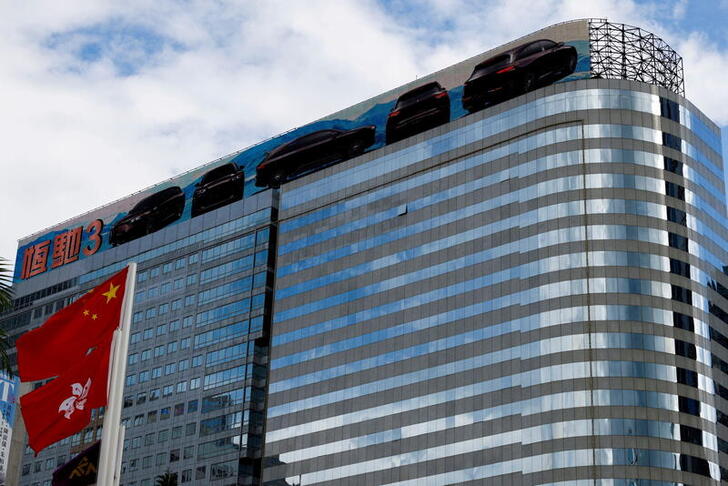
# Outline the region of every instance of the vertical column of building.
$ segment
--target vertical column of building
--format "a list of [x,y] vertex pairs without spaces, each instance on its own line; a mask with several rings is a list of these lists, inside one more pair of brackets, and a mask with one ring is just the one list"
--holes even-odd
[[[681,113],[680,104],[662,95],[659,99],[664,157],[666,208],[666,216],[668,224],[668,235],[670,272],[673,276],[671,280],[671,297],[675,304],[673,315],[673,326],[685,332],[677,331],[674,340],[676,359],[676,378],[678,384],[692,388],[698,393],[698,368],[695,328],[693,288],[690,260],[691,243],[688,228],[688,210],[685,191],[683,142],[680,136]],[[683,442],[709,448],[715,447],[709,439],[712,435],[705,436],[699,426],[680,423],[680,438]],[[705,458],[680,454],[680,469],[711,477],[709,462]],[[681,395],[677,406],[682,413],[698,417],[706,413],[701,408],[705,406],[701,401]]]

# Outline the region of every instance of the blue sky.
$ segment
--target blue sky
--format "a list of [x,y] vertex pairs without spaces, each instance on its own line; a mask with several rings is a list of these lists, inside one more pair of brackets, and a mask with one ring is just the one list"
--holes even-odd
[[97,0],[42,0],[0,5],[0,27],[5,35],[0,50],[0,107],[0,125],[3,135],[5,188],[0,193],[0,223],[5,228],[0,239],[0,256],[13,257],[18,239],[281,132],[303,124],[548,25],[575,18],[598,17],[640,26],[660,36],[684,57],[687,97],[723,128],[724,158],[728,153],[728,27],[728,0],[538,0],[309,0],[301,3],[282,0],[249,0],[238,2],[195,0],[171,0],[114,2]]

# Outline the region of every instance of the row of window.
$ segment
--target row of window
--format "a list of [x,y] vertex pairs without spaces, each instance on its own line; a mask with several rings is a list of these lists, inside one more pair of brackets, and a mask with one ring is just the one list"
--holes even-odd
[[[461,439],[473,435],[465,431],[455,436],[459,438],[449,443],[411,452],[402,453],[321,470],[303,475],[311,483],[339,480],[362,473],[370,474],[377,471],[391,468],[393,464],[413,464],[434,459],[439,459],[511,445],[533,444],[539,442],[581,437],[613,435],[620,436],[641,436],[688,442],[701,444],[702,432],[691,427],[682,427],[678,424],[648,420],[628,419],[587,419],[551,423],[510,431],[472,438]],[[717,444],[715,436],[710,434],[712,445]],[[566,466],[585,465],[581,462]],[[366,457],[360,454],[358,458]],[[470,425],[464,422],[463,426]],[[716,445],[713,450],[718,450]]]
[[[166,344],[159,345],[139,352],[131,353],[128,356],[128,364],[132,365],[140,361],[145,361],[153,357],[157,358],[177,352],[178,350],[182,350],[190,348],[192,337],[181,338],[179,341],[171,341]],[[154,329],[151,328],[140,334],[145,340],[150,339],[154,336]],[[157,335],[159,335],[159,328],[166,329],[168,325],[164,324],[157,328]],[[134,342],[139,342],[138,340]]]
[[220,342],[228,341],[237,338],[262,330],[263,316],[259,316],[255,318],[226,325],[209,331],[203,332],[194,336],[194,349],[198,349]]
[[[399,427],[362,435],[354,435],[341,440],[315,445],[300,445],[280,454],[279,459],[287,464],[330,454],[416,437],[465,426],[492,421],[497,421],[509,416],[525,416],[572,408],[599,406],[640,406],[673,410],[680,409],[678,396],[655,392],[619,390],[596,390],[593,397],[590,390],[574,390],[495,406],[415,423]],[[603,431],[598,435],[639,435],[660,437],[703,445],[713,450],[717,450],[717,438],[715,434],[690,427],[679,427],[672,424],[668,427],[642,420],[613,418],[594,421],[591,426]],[[521,429],[524,443],[535,442],[532,436]],[[609,429],[613,426],[619,428]]]
[[[155,455],[150,455],[140,458],[133,458],[122,462],[121,470],[122,474],[135,471],[139,469],[148,469],[153,466],[160,466],[177,462],[181,459],[185,460],[194,458],[194,452],[195,446],[188,446],[181,449],[179,448],[173,449],[168,452],[162,452]],[[168,430],[163,432],[169,432]]]
[[141,283],[157,278],[162,274],[166,275],[174,270],[184,269],[187,264],[191,265],[197,263],[199,260],[199,255],[195,253],[188,256],[175,259],[174,262],[170,261],[158,266],[138,272],[137,277],[137,283]]
[[[301,339],[343,327],[350,326],[362,321],[377,318],[403,309],[416,304],[414,298],[410,298],[380,306],[374,307],[349,315],[336,318],[302,327],[290,332],[277,335],[273,339],[273,344],[276,345]],[[673,237],[685,239],[684,251],[687,251],[687,239],[663,230],[649,228],[618,225],[591,225],[586,228],[586,240],[636,240],[666,245],[672,241]],[[447,239],[453,244],[459,244],[452,238],[461,238],[466,241],[481,233],[481,228],[453,236]],[[701,248],[692,241],[691,254],[701,254]],[[580,212],[584,205],[577,202],[569,209],[574,212]],[[276,363],[285,357],[275,360],[272,367],[283,366]],[[434,294],[428,293],[428,301],[434,299]],[[438,289],[435,293],[446,291],[443,289]],[[549,207],[544,210],[553,210],[553,207]],[[566,213],[566,207],[560,209]],[[497,228],[490,228],[494,233]],[[541,300],[540,296],[535,300]]]
[[[154,286],[139,290],[135,294],[135,304],[139,304],[145,301],[171,294],[173,290],[177,291],[196,284],[197,280],[197,273],[191,273],[185,277],[162,283],[160,286]],[[134,322],[142,321],[143,316],[143,312],[138,312],[134,314]],[[146,318],[155,317],[147,315]]]
[[265,286],[266,282],[267,272],[263,271],[249,276],[208,289],[199,292],[198,297],[198,304],[202,305],[226,298],[236,294],[254,291]]
[[[424,484],[431,486],[441,486],[464,483],[476,480],[516,474],[530,474],[557,469],[572,469],[576,467],[613,466],[627,466],[659,468],[674,471],[683,471],[700,475],[717,480],[721,477],[718,464],[693,456],[665,451],[632,448],[626,449],[597,448],[593,449],[569,450],[539,454],[515,459],[500,461],[453,471],[437,473],[427,468],[429,475],[407,480],[388,483],[388,486],[418,486]],[[311,484],[321,481],[344,481],[353,483],[364,480],[364,474],[372,474],[378,460],[372,460],[367,462],[303,474],[290,479],[300,478],[300,484]],[[402,465],[421,462],[429,458],[441,456],[446,457],[460,449],[478,452],[490,449],[488,443],[461,448],[445,446],[441,449],[436,448],[397,455],[394,463]],[[278,479],[270,482],[266,482],[265,486],[280,484]],[[390,469],[393,463],[389,463],[385,468],[383,464],[378,469]],[[362,478],[351,478],[360,474]]]
[[[624,231],[616,231],[618,227],[594,225],[587,228],[588,234],[582,226],[565,228],[541,233],[491,248],[487,251],[495,258],[516,252],[523,253],[539,248],[556,245],[563,241],[583,241],[587,237],[599,239],[608,238],[612,235],[621,239],[644,241],[662,244],[667,242],[667,232],[647,228],[623,226]],[[349,278],[363,275],[409,259],[422,257],[486,237],[490,233],[498,231],[503,228],[487,225],[473,228],[467,231],[426,243],[416,248],[411,248],[375,259],[325,276],[304,282],[303,287],[296,285],[287,288],[298,294],[308,288],[317,288],[323,285],[330,285]],[[279,334],[273,337],[273,345],[279,345],[321,333],[315,325],[291,332]],[[282,289],[275,294],[279,297],[287,289]]]
[[42,472],[43,470],[48,471],[52,471],[66,463],[67,459],[66,455],[61,455],[54,458],[47,458],[45,461],[25,462],[22,467],[21,476],[28,476],[31,472],[36,473]]
[[[328,368],[271,383],[268,391],[272,394],[299,387],[307,386],[343,376],[419,357],[431,353],[439,352],[477,343],[484,347],[493,338],[531,328],[534,321],[540,320],[543,316],[534,315],[512,321],[492,325],[407,347]],[[568,334],[562,337],[545,339],[515,346],[502,351],[491,351],[488,355],[494,360],[498,361],[497,353],[505,353],[503,360],[515,358],[526,359],[551,353],[556,353],[581,349],[638,349],[675,354],[675,339],[647,334],[623,333],[591,333],[589,334]],[[598,325],[601,321],[585,318],[588,314],[586,306],[558,311],[558,317],[547,324],[551,326],[570,323],[589,322]],[[695,359],[709,367],[712,365],[711,354],[708,350],[699,346],[694,346]],[[582,316],[584,321],[574,320],[566,320],[569,316]]]
[[[482,237],[515,227],[541,224],[554,218],[587,214],[635,214],[666,219],[666,210],[665,206],[644,201],[624,200],[588,200],[586,206],[580,201],[545,206],[519,215],[497,221],[424,245],[424,247],[431,251],[441,246],[444,240],[453,245],[469,241],[479,236]],[[450,214],[377,236],[368,240],[345,246],[310,259],[322,265],[330,262],[333,253],[339,258],[350,252],[362,251],[364,245],[369,246],[386,243],[425,231],[432,231],[436,227],[462,219],[456,210]],[[300,316],[313,306],[321,304],[309,303],[297,309],[289,309],[277,312],[274,319],[277,323],[287,319]],[[697,254],[712,263],[716,263],[712,254],[701,245],[694,245]],[[418,249],[408,250],[407,256],[418,255]],[[388,258],[384,257],[371,263],[377,265]],[[363,265],[360,271],[366,273],[368,263]],[[571,241],[583,241],[583,237],[577,237]],[[345,276],[348,269],[341,272]],[[588,226],[589,230],[596,226]],[[282,339],[279,335],[275,340]],[[325,279],[319,279],[320,283]]]
[[[277,406],[271,406],[268,410],[268,417],[276,417],[355,398],[370,394],[377,393],[460,373],[515,359],[521,359],[518,348],[506,349],[393,376],[293,401]],[[633,377],[678,382],[678,369],[673,366],[642,362],[610,361],[594,361],[584,370],[584,363],[570,363],[526,371],[496,378],[490,382],[495,389],[507,388],[517,383],[525,386],[562,380],[560,372],[573,372],[572,378],[587,376],[589,366],[594,376],[623,377]],[[588,340],[571,339],[575,336],[566,336],[554,342],[557,352],[563,352],[592,349]],[[694,376],[695,386],[711,394],[716,392],[711,378],[691,371]]]
[[[201,312],[196,315],[196,326],[204,326],[243,313],[251,313],[263,308],[265,303],[265,294],[261,293],[245,299]],[[143,331],[131,333],[130,340],[131,345],[154,338],[154,336],[162,336],[180,329],[192,326],[195,320],[194,316],[186,316],[182,320],[176,319],[159,325],[155,328],[148,328]],[[251,333],[262,329],[262,316],[258,316],[249,320]],[[233,283],[233,290],[225,286],[218,292],[225,293],[224,298],[239,292],[239,284]],[[265,283],[265,272],[262,271],[260,280]],[[254,279],[247,278],[245,284],[253,283]]]
[[269,250],[265,249],[249,255],[244,256],[240,258],[205,270],[200,273],[200,284],[205,284],[221,278],[229,276],[259,266],[267,264]]
[[178,331],[182,327],[190,327],[193,323],[193,316],[188,316],[183,319],[181,325],[179,319],[172,320],[168,323],[164,323],[157,326],[155,332],[155,328],[148,328],[143,331],[132,333],[130,337],[130,344],[136,344],[144,340],[149,340],[154,338],[155,334],[159,337]]
[[[634,150],[616,149],[588,149],[584,151],[563,152],[542,157],[495,173],[480,179],[485,186],[513,178],[523,178],[542,171],[586,163],[604,164],[609,163],[628,163],[672,171],[695,183],[696,187],[709,191],[717,201],[723,202],[723,191],[715,186],[698,172],[678,161],[654,153]],[[438,181],[450,173],[466,169],[493,160],[487,152],[462,159],[394,184],[386,186],[371,193],[329,206],[281,223],[282,231],[289,231],[345,212],[362,205],[371,203],[378,199],[391,196],[399,192],[406,191],[423,183]],[[278,269],[279,277],[304,269],[296,265],[284,266]],[[428,201],[427,197],[410,203],[414,207]],[[453,189],[463,192],[467,186],[463,185]]]
[[183,426],[176,426],[170,429],[164,429],[157,432],[148,433],[143,436],[139,436],[129,439],[125,439],[124,444],[124,450],[131,449],[137,449],[143,446],[151,446],[157,444],[165,444],[169,439],[174,440],[180,439],[184,436],[194,436],[197,431],[196,423],[194,421]]
[[253,248],[255,246],[262,246],[268,244],[270,237],[270,228],[265,228],[257,231],[212,247],[203,250],[201,254],[202,263],[226,256],[233,253]]
[[[499,207],[517,202],[523,203],[529,200],[568,190],[583,189],[582,176],[571,176],[544,182],[490,199],[423,221],[325,252],[317,256],[299,259],[295,264],[280,269],[279,278],[292,272],[283,270],[295,266],[296,271],[328,263],[332,260],[350,256],[359,251],[365,250],[447,225]],[[585,213],[584,208],[573,204],[556,204],[549,207],[550,217],[541,218],[545,211],[535,210],[493,222],[480,228],[480,233],[487,234],[550,219]],[[666,220],[666,208],[662,205],[644,201],[601,199],[589,199],[586,214],[596,214],[625,212],[631,214],[654,216]],[[586,176],[587,188],[617,187],[646,190],[663,194],[667,191],[665,181],[646,177],[615,174],[594,174]],[[278,298],[285,298],[313,287],[325,285],[340,275],[350,276],[352,269],[345,269],[331,276],[322,277],[313,282],[300,282],[292,289],[282,286]],[[727,247],[728,243],[708,225],[703,224],[695,216],[683,214],[684,224],[710,238],[721,248]],[[360,266],[355,271],[359,273],[369,270],[374,261]],[[715,209],[706,204],[700,203],[715,217],[719,216]],[[722,269],[721,260],[714,257],[710,262]],[[408,250],[406,259],[420,254],[415,250]],[[382,268],[380,259],[377,268]],[[687,190],[688,195],[695,195]],[[395,262],[391,256],[390,261]]]
[[[303,351],[278,358],[273,361],[272,368],[278,368],[290,365],[297,365],[305,361],[340,352],[346,352],[358,347],[365,346],[414,332],[418,332],[431,327],[444,325],[459,320],[479,315],[491,310],[497,310],[500,306],[488,309],[482,304],[475,304],[470,306],[459,308],[442,314],[438,314],[384,329],[375,331],[355,337],[317,346],[309,350]],[[533,323],[543,322],[540,315],[532,315],[512,321],[494,323],[485,328],[474,331],[473,338],[480,335],[484,339],[521,329],[528,329],[533,328]],[[581,307],[560,310],[553,320],[542,325],[549,326],[571,322],[579,322],[586,321],[586,308]],[[389,358],[379,358],[375,356],[361,362],[347,363],[351,370],[365,369],[371,366],[377,366],[376,362],[381,359],[385,362]],[[288,385],[276,383],[271,384],[271,392],[287,389]],[[705,338],[711,339],[706,325],[696,331]],[[319,376],[333,376],[334,371],[321,370]],[[660,323],[672,326],[672,319],[665,319]],[[573,321],[563,321],[568,316]],[[405,350],[397,351],[406,355]],[[298,381],[289,381],[290,385]],[[446,339],[458,339],[455,337],[450,337]],[[308,383],[306,378],[303,383]],[[594,316],[590,320],[595,321]]]
[[[183,393],[189,390],[193,390],[200,387],[200,377],[189,378],[189,387],[187,380],[177,382],[177,385],[172,384],[166,385],[161,388],[155,388],[150,390],[149,397],[150,402],[161,397],[171,396],[176,391],[176,393]],[[127,375],[125,383],[126,387],[134,386],[138,383],[144,383],[152,379],[160,378],[161,374],[161,367],[156,367],[151,374],[150,371],[144,371],[139,373],[139,379],[137,382],[137,374]],[[196,357],[191,360],[193,367],[201,366],[201,360],[195,360]]]
[[[421,270],[379,281],[370,285],[334,295],[332,291],[326,292],[326,297],[277,312],[275,318],[276,322],[280,322],[368,296],[452,271],[473,266],[512,253],[522,253],[526,251],[516,247],[517,241],[502,245],[436,265],[430,266]],[[661,215],[665,220],[666,211],[665,206],[642,201],[626,200],[597,199],[587,201],[586,214],[610,214],[619,213],[649,215]],[[405,251],[407,260],[420,255],[422,251],[418,248]],[[515,267],[511,270],[522,278],[531,276],[522,267]],[[584,203],[579,202],[570,204],[570,208],[583,213]],[[332,280],[340,279],[342,274],[348,275],[352,272],[348,269],[332,274]],[[356,273],[369,273],[364,270],[372,267],[367,264],[357,265]],[[583,241],[583,236],[568,240],[562,237],[557,243],[565,243],[569,241]],[[537,249],[549,246],[539,239],[535,244]],[[483,231],[489,226],[498,226],[498,222],[483,227]],[[709,280],[706,275],[702,281],[704,286]],[[522,214],[523,219],[529,221],[529,216]],[[512,217],[510,223],[520,218]],[[320,277],[319,282],[328,280]],[[390,260],[394,264],[401,263]]]
[[[628,293],[671,299],[673,290],[671,284],[652,280],[609,277],[556,281],[498,297],[494,295],[486,301],[473,303],[464,309],[465,314],[452,316],[457,319],[464,318],[473,312],[482,313],[503,309],[522,302],[538,302],[558,297],[585,295],[591,292]],[[452,298],[457,295],[470,295],[475,291],[495,286],[510,279],[509,270],[486,275],[394,301],[349,314],[315,325],[320,332],[379,318],[408,309],[416,308],[428,303]],[[298,364],[302,361],[317,358],[335,351],[342,351],[369,344],[364,336],[352,338],[275,358],[271,364],[272,369]],[[698,294],[694,294],[692,304],[708,312],[707,300]],[[436,315],[425,319],[429,322],[435,322],[440,316]]]
[[140,264],[168,253],[178,252],[184,248],[197,243],[201,244],[258,226],[270,224],[272,208],[265,208],[249,215],[235,219],[214,227],[180,239],[174,242],[131,256],[120,261],[83,275],[79,279],[80,284],[92,281],[117,272],[128,265],[132,260]]
[[[252,268],[258,265],[266,265],[268,250],[263,250],[254,254],[243,257],[243,258],[200,272],[200,283],[202,284]],[[140,304],[146,300],[158,298],[170,294],[175,291],[197,284],[197,274],[193,273],[173,281],[165,282],[158,286],[154,286],[137,291],[135,295],[135,304]],[[140,322],[144,319],[150,319],[166,314],[170,309],[170,303],[159,304],[158,313],[156,307],[134,313],[133,318],[134,323]],[[178,299],[171,302],[171,310],[182,309],[182,300]],[[194,300],[188,296],[185,300],[185,306],[194,304]],[[265,277],[263,276],[262,286],[265,284]],[[260,274],[256,274],[256,278],[260,279]]]
[[[407,203],[408,213],[417,210],[455,198],[489,185],[498,183],[509,178],[517,176],[516,172],[520,173],[520,166],[515,166],[476,180],[471,180],[441,192],[429,193],[424,197]],[[343,234],[375,224],[398,215],[396,208],[370,215],[362,219],[353,221],[304,237],[281,246],[278,252],[282,255],[322,241],[335,238]],[[512,143],[449,165],[447,169],[443,168],[431,171],[437,173],[442,172],[455,173],[457,169],[471,168],[502,157],[515,150],[522,153],[521,141]],[[539,143],[547,139],[557,142],[580,139],[582,135],[582,126],[553,129],[525,139],[529,149],[539,147]],[[662,132],[648,128],[619,125],[587,125],[583,128],[589,132],[585,135],[609,137],[626,131],[633,132],[649,131],[651,135],[645,138],[657,140]],[[701,207],[711,210],[719,225],[726,222],[725,216],[704,202]],[[523,164],[533,168],[535,173],[550,169],[547,165],[532,167],[533,162]],[[402,189],[412,190],[416,185],[408,180],[399,184]],[[433,179],[434,175],[428,173],[429,177],[421,176],[417,178],[429,182],[441,179]],[[717,201],[722,201],[722,192],[716,189],[714,196]],[[370,204],[378,198],[367,197],[361,199]],[[615,187],[607,182],[601,185],[594,184],[593,187]],[[324,214],[331,216],[339,215],[328,208]],[[380,190],[385,195],[391,195],[393,189]],[[304,219],[308,222],[312,220],[310,214],[295,220]],[[342,203],[341,209],[348,210],[352,207],[348,204]],[[284,229],[293,223],[282,223]],[[664,182],[660,179],[659,186],[664,188]],[[618,174],[614,177],[634,177]],[[622,159],[616,159],[623,163]],[[702,191],[706,188],[701,186]]]
[[[233,325],[195,335],[195,348],[204,346],[216,339],[230,338],[262,330],[263,316],[258,316],[251,319],[242,321]],[[186,316],[182,320],[176,319],[153,328],[146,329],[142,332],[131,333],[130,344],[136,344],[144,340],[150,340],[156,335],[158,337],[195,325],[195,316]],[[241,312],[227,313],[230,308],[230,304],[218,308],[212,309],[205,314],[206,317],[211,312],[219,315],[213,322],[224,319]],[[140,353],[130,353],[129,358],[129,364],[134,364],[138,362],[141,354],[141,361],[151,358],[151,348]],[[183,338],[180,342],[180,350],[188,347],[188,338]],[[235,310],[240,310],[237,302]],[[245,300],[250,305],[249,300]],[[235,327],[234,331],[231,326]]]
[[[521,383],[526,386],[560,380],[566,377],[573,379],[590,376],[590,363],[570,363],[548,367],[454,388],[397,401],[378,406],[316,420],[275,430],[269,429],[266,433],[266,441],[272,442],[325,430],[393,414],[422,409],[445,402],[483,395]],[[657,408],[685,412],[702,417],[711,422],[716,422],[716,410],[709,405],[689,399],[684,400],[674,395],[628,390],[604,390],[601,395],[593,391],[594,398],[593,406],[635,406]],[[661,380],[677,382],[677,371],[675,367],[636,362],[614,362],[614,366],[606,362],[594,362],[594,372],[602,376],[644,377],[656,376]],[[571,399],[555,403],[563,403],[566,408],[580,407],[579,400]],[[543,411],[550,410],[547,397],[544,402],[539,401],[544,397],[539,397],[532,403],[544,407]],[[518,402],[507,404],[515,414],[518,409]],[[576,392],[567,392],[571,395],[577,396]],[[538,413],[539,409],[534,409],[532,413]]]
[[[127,375],[126,380],[126,386],[131,386],[143,383],[189,369],[198,367],[203,364],[202,355],[197,355],[187,359],[183,359],[178,362],[173,362],[147,370]],[[209,367],[235,360],[244,361],[254,353],[254,341],[248,341],[207,353],[204,364]],[[154,359],[164,356],[165,352],[170,353],[177,350],[177,341],[168,344],[154,347]],[[137,353],[129,354],[129,363],[135,364],[140,355],[142,361],[150,359],[152,355],[150,349]],[[196,378],[191,378],[190,383],[190,389],[195,389],[199,383],[195,382]],[[187,342],[185,347],[189,347],[189,338],[185,338],[180,342]]]
[[[256,242],[260,245],[268,244],[269,236],[269,228],[255,232],[202,251],[202,261],[204,262],[253,247]],[[137,291],[135,297],[135,303],[140,303],[147,299],[153,299],[197,283],[197,274],[193,273],[177,279]],[[187,265],[199,262],[199,254],[195,253],[186,257],[179,258],[174,261],[140,272],[137,277],[137,282],[141,283],[159,276],[160,271],[164,274],[183,268]],[[234,269],[226,269],[230,272],[241,271],[259,265],[267,263],[267,248],[253,255],[249,255],[243,258]],[[215,267],[201,272],[201,283],[209,282],[223,275],[219,271],[219,267]],[[142,319],[141,313],[137,313],[134,317],[136,322]],[[151,318],[148,314],[145,318]]]

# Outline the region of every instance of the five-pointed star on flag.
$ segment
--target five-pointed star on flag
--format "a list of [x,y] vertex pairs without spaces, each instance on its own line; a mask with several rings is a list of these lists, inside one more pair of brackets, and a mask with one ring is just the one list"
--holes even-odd
[[83,315],[86,316],[88,316],[90,314],[89,309],[88,311],[87,309],[83,311]]
[[116,287],[111,281],[109,290],[104,293],[101,294],[106,297],[106,303],[108,304],[112,299],[117,298],[116,294],[120,287],[120,285],[116,285]]

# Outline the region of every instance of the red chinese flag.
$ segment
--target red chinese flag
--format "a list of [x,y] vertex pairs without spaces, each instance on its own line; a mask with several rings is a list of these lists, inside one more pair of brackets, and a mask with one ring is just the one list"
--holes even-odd
[[90,423],[91,409],[107,405],[107,386],[111,347],[111,339],[101,343],[86,356],[75,363],[58,377],[45,385],[20,397],[21,410],[29,438],[29,445],[37,454],[46,447],[78,432]]
[[89,349],[109,340],[115,329],[119,327],[122,301],[124,296],[128,268],[126,268],[90,291],[73,303],[55,313],[40,327],[22,335],[16,342],[18,367],[20,379],[24,382],[39,380],[57,376],[80,360],[84,359]]

